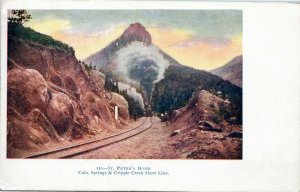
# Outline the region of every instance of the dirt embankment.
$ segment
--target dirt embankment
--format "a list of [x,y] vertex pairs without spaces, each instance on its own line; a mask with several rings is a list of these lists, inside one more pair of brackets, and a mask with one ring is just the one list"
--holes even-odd
[[179,158],[210,159],[242,159],[242,126],[229,122],[235,117],[230,117],[230,101],[223,99],[204,90],[202,90],[194,96],[193,101],[187,106],[173,112],[171,122],[168,128],[170,131],[170,138],[168,138],[168,142],[177,153]]
[[[105,79],[104,75],[99,72],[93,72],[89,76],[82,66],[71,52],[56,50],[37,44],[25,41],[21,39],[9,36],[8,41],[7,111],[7,154],[9,158],[16,158],[46,149],[54,143],[58,143],[67,140],[76,140],[93,136],[102,132],[113,131],[128,120],[128,104],[118,96],[105,92],[103,87]],[[113,116],[114,110],[112,103],[115,105],[120,105],[122,113],[120,121],[116,121]]]

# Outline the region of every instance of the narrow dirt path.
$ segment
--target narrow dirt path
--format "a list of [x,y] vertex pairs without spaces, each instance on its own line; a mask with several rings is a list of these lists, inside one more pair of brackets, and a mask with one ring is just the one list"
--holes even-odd
[[151,128],[144,132],[136,136],[120,142],[110,145],[106,147],[102,148],[74,157],[72,158],[81,159],[171,159],[178,158],[177,156],[169,145],[167,145],[167,138],[169,137],[169,133],[164,124],[160,122],[160,121],[157,117],[153,117],[153,124]]

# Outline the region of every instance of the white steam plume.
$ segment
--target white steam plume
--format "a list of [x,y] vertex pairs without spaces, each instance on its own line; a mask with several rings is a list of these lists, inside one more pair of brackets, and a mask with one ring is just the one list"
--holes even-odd
[[139,42],[134,42],[129,45],[121,49],[116,53],[117,57],[116,59],[117,69],[117,73],[118,73],[124,77],[125,77],[128,82],[127,83],[139,84],[139,82],[135,82],[134,80],[130,78],[128,72],[128,68],[131,64],[131,62],[133,58],[137,61],[150,60],[154,61],[157,65],[158,66],[151,66],[158,74],[157,78],[153,82],[153,84],[159,81],[164,78],[164,74],[165,70],[169,65],[169,62],[165,59],[164,58],[162,54],[160,53],[159,48],[153,45],[147,46],[143,44],[145,43]]
[[120,82],[119,81],[118,86],[119,90],[124,91],[122,90],[127,90],[127,94],[136,101],[138,101],[142,109],[144,109],[144,104],[142,96],[140,93],[136,92],[136,88],[133,87],[127,84]]

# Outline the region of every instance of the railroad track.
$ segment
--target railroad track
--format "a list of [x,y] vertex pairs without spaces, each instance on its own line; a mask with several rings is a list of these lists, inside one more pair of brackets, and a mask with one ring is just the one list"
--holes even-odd
[[142,124],[141,124],[136,127],[126,131],[104,138],[91,141],[90,141],[86,143],[76,145],[55,150],[37,154],[26,157],[24,158],[31,158],[36,159],[34,158],[50,159],[69,158],[73,157],[89,152],[93,151],[97,149],[105,147],[113,144],[130,138],[142,133],[152,127],[152,117],[146,117]]

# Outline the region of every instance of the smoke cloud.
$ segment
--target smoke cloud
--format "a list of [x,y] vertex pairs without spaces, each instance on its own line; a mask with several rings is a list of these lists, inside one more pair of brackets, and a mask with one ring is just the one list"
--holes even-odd
[[[145,95],[146,102],[150,104],[154,84],[163,79],[166,68],[170,65],[168,60],[166,60],[160,51],[159,48],[153,45],[148,45],[148,46],[141,42],[136,41],[130,44],[116,52],[116,57],[114,58],[115,72],[118,77],[124,82],[142,90]],[[136,95],[136,89],[134,92]]]
[[129,45],[121,49],[116,53],[117,55],[116,63],[117,65],[117,71],[119,74],[124,76],[128,82],[128,83],[139,84],[136,79],[134,79],[130,76],[129,71],[130,67],[132,67],[133,63],[141,63],[146,60],[151,61],[156,63],[156,65],[154,65],[148,66],[155,71],[156,71],[157,75],[152,82],[153,84],[163,79],[165,70],[169,65],[169,62],[165,59],[164,58],[162,54],[160,53],[159,48],[153,45],[147,46],[143,44],[145,43],[139,42],[134,42]]
[[135,88],[130,85],[120,82],[118,84],[119,90],[124,91],[122,90],[127,90],[127,94],[136,101],[138,101],[140,105],[140,106],[144,111],[144,104],[143,99],[141,94],[136,91],[136,88]]

